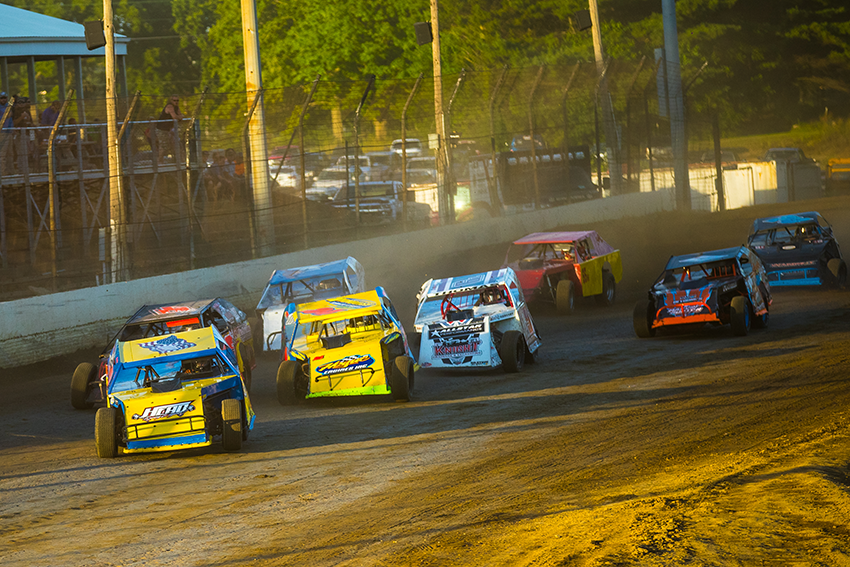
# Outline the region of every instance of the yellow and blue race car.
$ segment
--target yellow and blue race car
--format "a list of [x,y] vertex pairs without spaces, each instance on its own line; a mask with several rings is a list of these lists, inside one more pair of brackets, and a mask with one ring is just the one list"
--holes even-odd
[[278,400],[284,406],[306,399],[324,397],[391,394],[396,401],[409,401],[414,382],[415,360],[410,350],[406,335],[391,301],[381,287],[371,291],[300,305],[291,304],[287,310],[281,363],[277,375]]
[[225,451],[238,451],[254,425],[255,417],[244,380],[238,369],[237,356],[220,332],[214,326],[166,335],[115,343],[107,362],[107,407],[99,408],[95,417],[95,439],[98,457],[115,457],[120,446],[124,453],[156,452],[207,446],[212,444],[214,437],[220,436]]

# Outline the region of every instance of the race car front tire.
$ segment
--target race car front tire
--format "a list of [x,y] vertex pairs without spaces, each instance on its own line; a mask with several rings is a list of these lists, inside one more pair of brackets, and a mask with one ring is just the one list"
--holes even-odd
[[639,338],[649,338],[654,337],[656,333],[656,329],[652,327],[652,320],[650,314],[653,304],[648,300],[643,300],[636,303],[633,313],[633,327],[636,334]]
[[88,395],[88,385],[96,379],[96,366],[90,363],[84,362],[78,365],[73,374],[71,383],[70,394],[72,406],[76,409],[90,409],[93,404],[87,401]]
[[499,353],[502,360],[504,370],[509,373],[515,373],[522,369],[525,363],[526,347],[523,335],[519,331],[511,330],[504,333],[499,349]]
[[730,311],[730,321],[732,329],[734,335],[739,336],[746,336],[750,330],[751,322],[751,309],[747,298],[739,295],[734,297],[731,302]]
[[230,452],[239,451],[242,446],[243,436],[242,431],[243,427],[242,414],[242,401],[233,398],[223,400],[221,405],[222,425],[222,444],[225,451]]
[[102,407],[97,410],[95,418],[95,437],[97,456],[101,458],[113,458],[117,456],[118,449],[116,424],[118,412],[116,408],[108,407]]
[[833,258],[828,261],[827,266],[828,270],[832,274],[834,286],[842,289],[846,287],[847,283],[847,266],[843,259],[837,258]]
[[296,404],[299,400],[297,399],[295,386],[296,382],[302,371],[300,364],[296,361],[288,360],[282,362],[279,367],[276,380],[277,386],[277,395],[279,403],[284,406]]
[[573,313],[575,309],[575,286],[571,280],[566,279],[559,281],[556,289],[555,304],[557,313],[563,315],[569,315]]
[[610,306],[614,304],[616,296],[616,284],[614,276],[610,272],[606,271],[602,273],[603,277],[602,280],[603,286],[602,293],[594,297],[597,303],[598,304],[604,306]]
[[246,391],[250,393],[252,378],[252,370],[250,366],[250,361],[247,349],[243,343],[239,347],[240,356],[242,363],[242,378],[245,385]]
[[414,380],[414,363],[412,358],[404,355],[395,358],[392,364],[390,386],[393,399],[398,402],[406,402],[410,400],[410,395],[413,390]]
[[407,334],[409,348],[415,359],[420,356],[421,338],[421,333],[415,332],[415,331]]

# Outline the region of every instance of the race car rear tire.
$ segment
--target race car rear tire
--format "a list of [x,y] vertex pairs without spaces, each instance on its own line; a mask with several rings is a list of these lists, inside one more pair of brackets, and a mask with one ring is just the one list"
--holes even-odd
[[281,405],[294,405],[299,401],[296,395],[296,382],[302,372],[300,364],[296,361],[290,360],[281,362],[277,374],[277,394],[278,400]]
[[563,315],[569,315],[573,313],[575,309],[575,286],[571,280],[566,279],[559,281],[556,289],[555,304],[557,313]]
[[739,336],[746,336],[750,329],[752,316],[748,299],[743,296],[737,296],[732,299],[730,310],[730,321],[732,329],[734,335]]
[[843,259],[837,258],[833,258],[828,261],[827,266],[833,277],[834,286],[842,289],[846,287],[847,283],[847,266]]
[[403,355],[395,358],[392,365],[390,385],[393,399],[398,402],[406,402],[410,400],[410,396],[414,385],[414,363],[412,358]]
[[252,370],[250,366],[250,359],[248,358],[247,349],[242,343],[239,348],[240,357],[242,362],[243,369],[242,370],[242,375],[243,381],[245,385],[246,391],[250,392],[251,388],[252,376]]
[[656,329],[652,327],[652,321],[650,316],[652,305],[649,300],[643,300],[636,303],[633,313],[633,327],[636,334],[639,338],[649,338],[654,337],[656,333]]
[[604,306],[610,306],[614,304],[616,297],[616,284],[614,276],[610,272],[604,271],[602,280],[603,286],[602,293],[594,297],[597,303],[598,304]]
[[230,452],[240,451],[243,439],[242,403],[239,399],[224,399],[221,404],[222,426],[222,444],[225,451]]
[[499,353],[502,360],[504,370],[509,373],[514,373],[520,371],[524,365],[526,353],[526,345],[523,335],[518,331],[512,330],[504,333],[499,349]]
[[108,407],[102,407],[97,410],[95,418],[95,437],[97,456],[101,458],[113,458],[117,456],[118,449],[116,424],[118,412],[116,408]]
[[76,409],[89,409],[94,405],[87,401],[88,393],[88,385],[96,379],[96,375],[97,367],[91,363],[83,362],[78,365],[73,373],[70,390],[71,404]]

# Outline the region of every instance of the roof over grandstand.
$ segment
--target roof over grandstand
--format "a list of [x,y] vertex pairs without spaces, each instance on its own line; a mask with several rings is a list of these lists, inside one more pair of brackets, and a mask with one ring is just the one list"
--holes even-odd
[[[86,48],[84,25],[72,22],[0,3],[0,58],[5,58],[9,63],[23,62],[31,56],[38,60],[53,60],[59,57],[104,57],[105,47],[90,51]],[[115,55],[126,55],[130,38],[115,33]]]

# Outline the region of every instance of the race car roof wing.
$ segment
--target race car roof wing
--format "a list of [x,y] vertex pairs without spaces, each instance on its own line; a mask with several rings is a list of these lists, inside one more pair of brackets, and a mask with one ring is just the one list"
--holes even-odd
[[501,284],[509,286],[516,285],[517,278],[512,268],[503,268],[498,270],[463,276],[429,280],[430,284],[425,290],[424,284],[419,296],[420,301],[429,298],[441,297],[456,293],[479,289]]
[[359,274],[362,270],[358,261],[352,257],[347,257],[349,258],[314,265],[274,271],[271,276],[268,285],[277,285],[292,282],[311,279],[322,276],[329,275],[337,275],[345,272],[350,267]]
[[[118,344],[120,363],[126,368],[131,368],[143,366],[154,361],[158,362],[200,357],[214,354],[219,350],[223,351],[229,347],[222,336],[215,327],[208,327],[195,330],[125,342]],[[231,362],[230,357],[224,356]]]
[[811,211],[800,213],[760,218],[755,220],[751,229],[751,235],[763,230],[768,230],[788,226],[794,226],[807,223],[816,222],[821,226],[830,227],[829,223],[817,212]]
[[664,271],[711,262],[734,259],[739,255],[743,247],[738,245],[737,247],[677,256],[671,257],[666,266]]
[[365,292],[302,304],[297,307],[296,315],[300,323],[305,323],[337,318],[341,316],[352,318],[380,312],[383,308],[381,297],[377,291],[373,290]]

